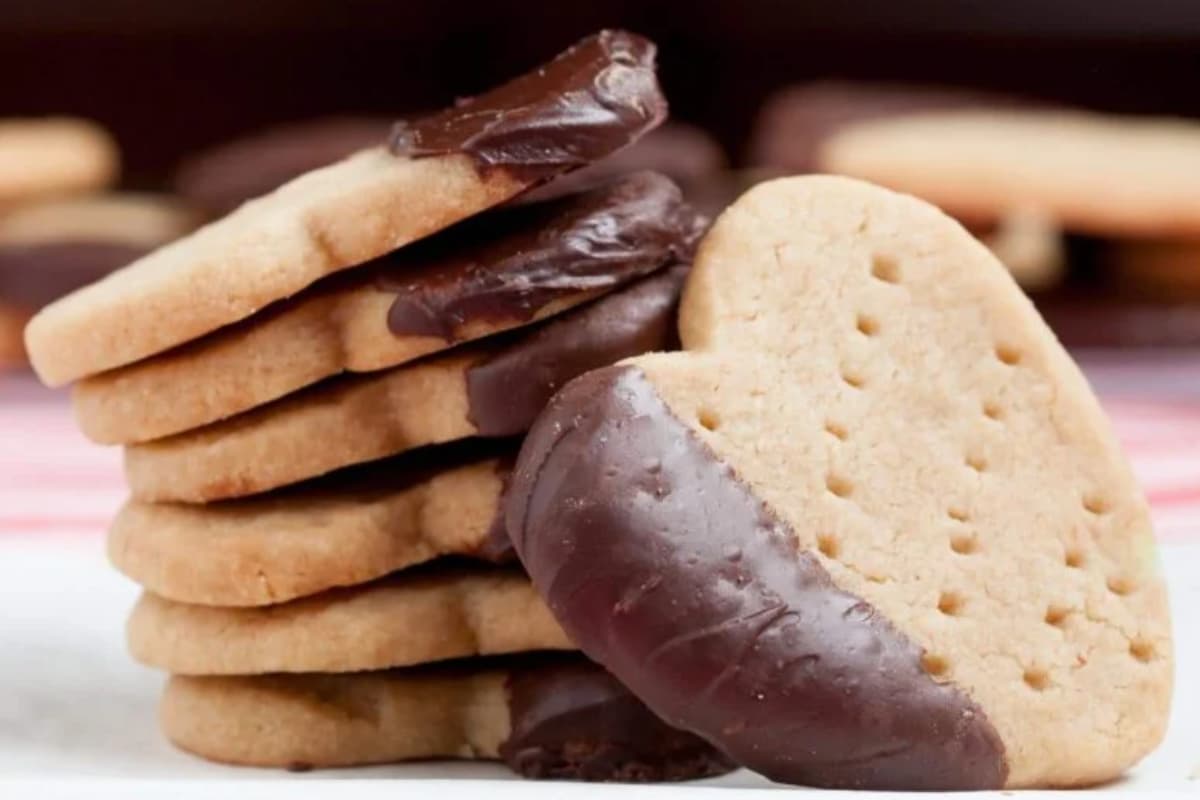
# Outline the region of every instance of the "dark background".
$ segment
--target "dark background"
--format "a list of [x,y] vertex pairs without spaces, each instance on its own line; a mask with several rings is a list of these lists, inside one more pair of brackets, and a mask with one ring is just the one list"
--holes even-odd
[[676,118],[697,122],[715,132],[737,160],[759,103],[772,89],[789,83],[823,77],[922,81],[997,89],[1117,111],[1200,115],[1200,3],[1196,0],[893,0],[645,2],[562,3],[266,0],[240,2],[145,0],[0,0],[0,111],[4,116],[64,112],[92,117],[114,130],[126,154],[126,185],[146,187],[163,183],[170,169],[185,153],[267,124],[334,113],[398,113],[438,106],[526,69],[600,26],[625,26],[658,41],[663,79]]

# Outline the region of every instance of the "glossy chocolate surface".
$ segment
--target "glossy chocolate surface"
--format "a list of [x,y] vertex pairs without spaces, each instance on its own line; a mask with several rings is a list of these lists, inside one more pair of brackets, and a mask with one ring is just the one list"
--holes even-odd
[[1002,787],[1007,773],[1002,743],[981,709],[954,685],[935,682],[922,668],[922,651],[866,601],[837,588],[814,554],[798,550],[796,534],[709,447],[670,411],[642,371],[632,366],[596,370],[571,383],[543,412],[523,446],[508,495],[508,527],[516,548],[536,587],[567,632],[587,655],[605,666],[669,724],[702,735],[744,765],[778,781],[830,787],[882,789],[981,789]]
[[647,39],[624,31],[606,30],[585,39],[541,67],[482,94],[459,101],[452,107],[431,115],[397,123],[391,135],[391,151],[398,155],[420,157],[462,153],[470,156],[481,171],[502,168],[534,183],[595,161],[632,142],[667,118],[667,104],[659,89],[655,73],[655,46]]

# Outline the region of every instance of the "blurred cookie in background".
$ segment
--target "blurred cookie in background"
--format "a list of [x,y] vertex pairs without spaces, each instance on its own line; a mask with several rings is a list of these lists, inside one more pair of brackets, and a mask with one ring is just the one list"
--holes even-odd
[[149,194],[109,194],[46,201],[21,207],[0,216],[0,364],[23,364],[22,328],[27,320],[40,308],[58,298],[96,280],[195,228],[199,221],[196,214],[168,196]]
[[[860,122],[843,128],[820,144],[816,158],[821,168],[866,179],[928,199],[962,220],[987,222],[1018,208],[1037,212],[1067,232],[1067,276],[1059,290],[1034,296],[1064,343],[1081,346],[1175,346],[1200,344],[1200,182],[1200,122],[1180,119],[1119,116],[1091,112],[1014,107],[1003,109],[964,109],[923,111]],[[1045,290],[1055,285],[1044,282],[1027,288]]]
[[[1000,109],[1030,107],[1032,101],[967,89],[921,85],[826,81],[789,87],[768,98],[758,116],[749,142],[748,161],[759,168],[781,174],[819,172],[845,172],[841,165],[829,162],[825,149],[831,139],[855,126],[924,112],[970,109]],[[1062,233],[1053,217],[1030,205],[999,205],[985,212],[955,215],[1007,265],[1020,285],[1028,290],[1042,289],[1058,284],[1064,272]]]
[[201,152],[184,161],[176,172],[173,183],[176,193],[196,207],[215,217],[228,213],[249,199],[266,194],[301,174],[335,162],[357,151],[386,143],[394,118],[338,116],[281,125],[242,137]]
[[67,117],[0,119],[0,212],[20,204],[50,197],[97,191],[107,188],[115,182],[119,168],[119,153],[113,138],[100,126],[87,120]]

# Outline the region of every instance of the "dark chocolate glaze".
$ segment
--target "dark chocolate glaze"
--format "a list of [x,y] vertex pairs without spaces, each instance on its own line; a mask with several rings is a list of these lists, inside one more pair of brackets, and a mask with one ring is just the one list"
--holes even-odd
[[585,372],[642,353],[676,347],[675,311],[687,266],[677,265],[636,284],[553,319],[471,367],[466,376],[470,420],[482,436],[508,436],[525,432],[553,394],[571,379]]
[[593,162],[632,142],[667,118],[667,105],[655,78],[655,46],[645,38],[622,31],[606,30],[586,38],[541,67],[480,95],[459,101],[455,106],[422,118],[397,122],[391,135],[391,150],[398,155],[417,157],[462,153],[469,155],[480,170],[502,168],[533,183]]
[[590,781],[652,782],[686,780],[721,774],[735,768],[731,761],[698,737],[667,726],[604,669],[575,655],[546,656],[540,664],[511,672],[508,684],[511,732],[500,748],[500,755],[512,770],[528,778],[559,778]]
[[590,293],[600,294],[689,255],[701,228],[695,214],[682,201],[680,190],[668,179],[655,173],[643,172],[623,177],[592,190],[543,203],[493,212],[475,218],[419,243],[383,257],[373,266],[377,286],[396,295],[388,313],[388,326],[395,335],[435,336],[449,342],[459,341],[466,325],[486,320],[514,323],[528,321],[556,299]]
[[491,522],[484,541],[473,555],[477,558],[499,564],[511,563],[517,560],[515,550],[508,535],[505,519],[504,499],[508,490],[514,458],[504,458],[497,462],[497,473],[502,485],[501,495],[494,518]]
[[248,200],[268,193],[301,174],[335,162],[365,148],[385,145],[392,125],[391,119],[363,117],[335,117],[314,120],[273,128],[211,148],[187,159],[177,171],[174,182],[176,192],[194,205],[214,215],[224,215]]
[[34,311],[59,298],[95,281],[145,255],[152,248],[108,241],[65,241],[31,244],[0,244],[0,303]]
[[1003,787],[1007,771],[1002,743],[981,709],[953,685],[935,683],[921,668],[922,651],[867,602],[836,587],[815,556],[798,550],[796,535],[666,405],[640,369],[630,366],[597,370],[571,383],[552,401],[525,441],[510,487],[507,522],[516,549],[537,588],[574,642],[607,668],[668,723],[704,736],[740,763],[778,781],[830,787],[885,789],[979,789]]

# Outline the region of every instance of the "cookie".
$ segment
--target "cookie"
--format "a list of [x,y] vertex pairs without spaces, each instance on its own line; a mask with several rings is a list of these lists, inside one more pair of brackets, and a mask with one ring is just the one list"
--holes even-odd
[[979,238],[1009,270],[1019,285],[1028,291],[1042,290],[1058,285],[1065,276],[1067,257],[1063,234],[1056,222],[1045,214],[1032,209],[1016,209],[1001,215],[995,224],[976,232]]
[[1011,97],[945,86],[837,81],[821,81],[784,88],[768,97],[760,109],[751,132],[748,157],[750,163],[762,167],[794,173],[822,171],[824,167],[819,158],[821,144],[833,134],[855,124],[929,111],[1018,107],[1029,103]]
[[113,520],[108,539],[108,556],[117,569],[152,593],[177,602],[217,606],[258,606],[282,602],[337,587],[361,584],[444,555],[470,556],[500,563],[514,559],[500,516],[500,500],[510,465],[511,442],[489,447],[473,442],[417,451],[411,458],[368,464],[259,497],[200,506],[128,501]]
[[[77,421],[87,436],[100,443],[128,443],[152,440],[205,425],[267,403],[344,370],[359,372],[385,369],[466,341],[520,326],[579,304],[688,255],[700,226],[671,181],[653,173],[636,173],[587,192],[540,204],[486,214],[319,284],[240,323],[162,355],[78,382],[73,393]],[[162,415],[148,421],[144,408],[148,402],[162,407]]]
[[[390,371],[338,378],[205,428],[125,448],[125,470],[134,498],[149,502],[204,502],[264,492],[353,464],[374,460],[423,446],[475,436],[494,438],[522,434],[553,392],[574,376],[631,355],[668,348],[674,342],[674,310],[686,267],[675,266],[502,342],[487,341]],[[157,406],[146,406],[146,416],[171,413]]]
[[353,672],[419,664],[461,657],[544,650],[575,650],[520,571],[464,567],[456,569],[439,564],[416,572],[408,571],[371,583],[264,607],[226,608],[178,603],[145,593],[132,611],[127,630],[130,652],[141,663],[179,675],[234,675],[282,672]]
[[93,122],[69,117],[0,120],[0,208],[46,197],[93,191],[106,187],[116,180],[119,160],[116,145],[109,134]]
[[1146,503],[1086,381],[996,259],[954,221],[922,201],[849,179],[824,176],[775,180],[751,190],[719,219],[701,243],[679,310],[683,352],[640,356],[578,378],[555,397],[525,440],[508,492],[507,526],[520,558],[569,637],[672,725],[697,732],[744,765],[783,782],[896,790],[1090,785],[1118,775],[1159,743],[1167,721],[1172,673],[1170,622]]
[[347,766],[435,758],[500,760],[523,777],[603,781],[644,782],[685,780],[721,774],[734,768],[729,760],[697,737],[666,726],[607,672],[577,656],[561,658],[539,657],[348,675],[301,674],[242,677],[173,677],[165,688],[160,715],[164,732],[177,746],[206,758],[225,763],[297,769]]
[[180,165],[173,180],[174,191],[193,205],[217,216],[227,214],[246,201],[268,193],[306,172],[334,163],[358,151],[382,145],[386,142],[392,125],[392,119],[364,117],[330,117],[277,126],[224,143],[191,156]]
[[388,146],[369,149],[296,179],[194,233],[51,305],[29,323],[25,341],[38,376],[52,386],[144,359],[238,321],[334,272],[368,261],[489,208],[555,176],[584,165],[626,145],[662,121],[667,111],[654,74],[654,45],[632,34],[606,31],[586,39],[537,70],[437,114],[397,127]]
[[22,208],[0,217],[0,300],[24,311],[26,318],[47,304],[124,266],[194,227],[195,219],[193,214],[167,198],[132,195],[109,195],[47,201]]
[[1094,113],[1011,109],[1002,111],[947,111],[916,114],[853,125],[826,139],[818,157],[823,170],[869,179],[928,200],[963,218],[986,220],[1013,208],[1030,208],[1046,213],[1066,229],[1104,236],[1185,236],[1200,233],[1200,188],[1191,177],[1200,173],[1200,123],[1168,119],[1112,117]]

